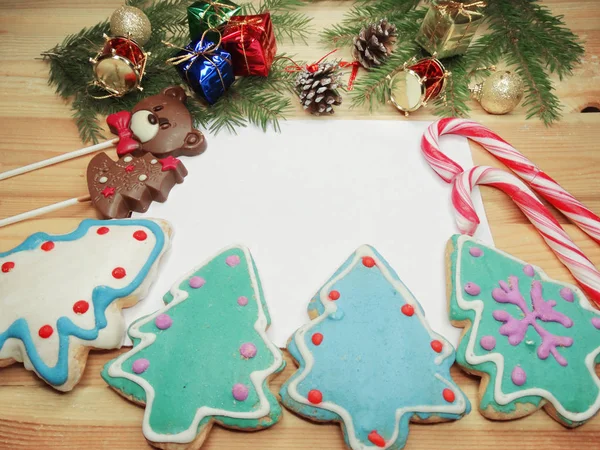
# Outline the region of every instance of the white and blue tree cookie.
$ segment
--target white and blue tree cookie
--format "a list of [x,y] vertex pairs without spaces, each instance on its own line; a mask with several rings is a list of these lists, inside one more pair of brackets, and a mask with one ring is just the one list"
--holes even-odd
[[0,255],[0,368],[16,362],[23,362],[26,369],[34,371],[41,379],[58,390],[69,391],[76,385],[83,373],[90,348],[110,349],[120,347],[125,331],[120,309],[134,304],[145,295],[155,275],[159,261],[170,245],[170,224],[160,220],[135,220],[125,219],[109,221],[83,220],[75,231],[65,235],[33,234],[17,247]]
[[281,417],[281,408],[275,396],[269,391],[268,384],[271,377],[285,366],[281,351],[265,336],[270,320],[257,271],[248,249],[241,247],[231,247],[179,279],[164,297],[166,305],[158,311],[135,322],[128,331],[135,347],[105,365],[102,375],[106,382],[119,393],[134,402],[146,406],[142,427],[143,434],[151,444],[160,448],[192,450],[200,448],[214,423],[230,428],[249,431],[260,430],[274,425]]
[[436,422],[459,419],[470,411],[469,401],[453,381],[449,372],[455,358],[453,347],[441,336],[431,330],[420,305],[385,260],[370,246],[362,246],[350,257],[312,299],[308,309],[312,321],[296,331],[288,345],[288,349],[300,367],[281,389],[282,401],[286,407],[298,414],[318,422],[340,422],[347,445],[354,450],[371,448],[400,449],[406,444],[409,422]]
[[482,377],[479,393],[481,414],[492,419],[506,420],[526,416],[541,408],[563,425],[573,427],[583,424],[600,410],[600,380],[595,372],[595,366],[600,363],[600,312],[594,309],[581,291],[575,286],[550,279],[542,270],[470,237],[456,235],[448,243],[450,319],[455,325],[465,328],[457,353],[457,362],[465,371]]

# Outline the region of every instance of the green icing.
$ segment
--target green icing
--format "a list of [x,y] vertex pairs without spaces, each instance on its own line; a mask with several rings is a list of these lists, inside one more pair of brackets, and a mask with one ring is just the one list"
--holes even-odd
[[[165,307],[160,312],[169,315],[173,321],[171,327],[161,331],[150,316],[138,320],[130,329],[139,326],[140,332],[155,335],[156,341],[134,354],[141,341],[133,337],[134,349],[124,355],[122,370],[133,375],[132,365],[137,359],[144,358],[150,362],[149,368],[138,376],[148,382],[154,389],[154,399],[149,417],[149,423],[154,433],[173,434],[188,430],[199,407],[205,406],[234,413],[250,413],[260,407],[259,396],[250,379],[251,372],[266,370],[274,364],[275,357],[254,327],[259,315],[258,301],[261,301],[264,316],[269,320],[254,262],[246,259],[242,249],[234,248],[224,252],[190,275],[178,285],[178,289],[188,293],[190,297],[171,307]],[[271,407],[265,417],[249,420],[218,415],[211,417],[226,426],[255,429],[270,426],[280,418],[281,410],[276,398],[269,392],[266,381],[261,387]],[[141,385],[122,377],[111,377],[107,370],[116,360],[112,360],[105,367],[101,376],[113,387],[139,401],[147,402],[146,392]],[[237,382],[249,387],[249,397],[244,401],[235,401],[231,389]],[[249,359],[241,358],[239,347],[246,342],[253,343],[257,349],[256,357]],[[189,278],[198,276],[207,280],[202,287],[196,289],[189,287]],[[240,263],[232,268],[224,262],[231,254],[240,257]],[[249,274],[248,263],[257,278],[259,292],[255,293]],[[247,306],[240,306],[236,300],[241,296],[248,297]],[[163,297],[168,306],[174,299],[170,292]],[[201,420],[198,430],[207,424],[211,416]],[[281,364],[275,371],[283,369],[284,364],[282,359]]]
[[[459,308],[456,297],[457,287],[462,293],[462,298],[468,302],[478,299],[483,301],[484,305],[472,352],[477,356],[484,356],[493,353],[501,353],[504,357],[504,370],[501,382],[501,393],[510,394],[533,388],[541,388],[551,393],[565,409],[571,413],[587,412],[594,405],[600,394],[597,377],[591,374],[585,362],[586,356],[598,350],[600,343],[600,331],[592,325],[592,318],[600,316],[597,312],[584,309],[579,304],[582,294],[577,288],[570,286],[576,296],[574,302],[568,302],[561,297],[560,290],[567,285],[545,278],[536,270],[534,277],[525,276],[523,269],[526,264],[480,242],[469,239],[463,240],[460,256],[460,276],[458,280],[457,269],[460,245],[459,236],[453,236],[452,241],[454,249],[451,256],[452,288],[450,315],[452,320],[459,321],[467,320],[473,324],[476,320],[475,310]],[[519,290],[528,307],[532,310],[530,290],[532,280],[541,280],[544,301],[553,300],[557,302],[554,309],[572,319],[573,326],[568,328],[556,322],[537,322],[553,335],[572,337],[574,341],[571,347],[558,347],[558,351],[568,362],[567,366],[561,366],[551,354],[544,361],[538,357],[537,350],[541,343],[541,337],[533,327],[529,326],[522,342],[514,346],[509,343],[508,337],[500,334],[499,329],[504,324],[493,317],[493,311],[504,310],[517,320],[525,316],[519,307],[510,303],[499,303],[492,298],[492,291],[499,286],[500,279],[508,282],[508,276],[517,276],[519,280]],[[498,368],[495,362],[467,363],[465,353],[474,328],[470,328],[461,341],[457,350],[457,362],[465,368],[489,374],[490,380],[481,400],[480,408],[484,410],[490,407],[502,413],[514,412],[517,403],[529,403],[538,407],[543,397],[535,395],[524,395],[506,404],[500,404],[495,397],[494,390],[498,375]],[[527,375],[527,380],[521,387],[512,383],[511,374],[515,366],[521,367]],[[493,336],[496,340],[496,347],[490,351],[484,349],[479,343],[482,336]],[[468,295],[463,288],[467,282],[476,283],[481,289],[481,294],[474,296]],[[469,250],[472,246],[483,250],[483,255],[477,258],[470,255]],[[565,423],[574,424],[569,419],[562,418]]]

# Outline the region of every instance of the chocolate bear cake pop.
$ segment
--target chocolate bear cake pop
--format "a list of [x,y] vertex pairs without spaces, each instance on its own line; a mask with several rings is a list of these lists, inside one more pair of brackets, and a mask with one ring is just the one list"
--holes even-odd
[[192,116],[186,106],[187,95],[182,87],[172,86],[166,88],[159,94],[142,99],[133,109],[130,126],[134,136],[140,143],[139,151],[151,153],[158,158],[169,156],[193,156],[201,154],[207,147],[206,141],[203,134],[194,127]]

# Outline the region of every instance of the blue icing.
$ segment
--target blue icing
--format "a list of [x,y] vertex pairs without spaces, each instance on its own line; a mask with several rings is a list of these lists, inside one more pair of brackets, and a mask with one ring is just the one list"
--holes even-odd
[[36,372],[50,384],[58,386],[65,383],[68,378],[69,337],[73,336],[85,340],[93,340],[97,338],[100,330],[106,327],[107,323],[105,312],[107,308],[114,300],[127,296],[140,286],[155,261],[159,256],[164,247],[165,239],[163,230],[157,223],[147,220],[112,220],[108,222],[103,220],[86,219],[81,222],[77,229],[66,235],[51,235],[41,232],[31,235],[21,244],[8,252],[0,253],[0,259],[19,252],[37,249],[41,243],[50,240],[56,242],[72,241],[83,238],[91,227],[104,225],[117,226],[143,226],[152,231],[156,238],[156,243],[146,262],[130,284],[120,289],[114,289],[107,286],[98,286],[93,289],[92,298],[95,320],[95,326],[91,329],[84,329],[77,326],[68,318],[63,316],[57,320],[57,332],[59,336],[58,357],[56,365],[52,367],[47,366],[40,356],[33,342],[27,321],[23,318],[16,320],[4,332],[0,333],[0,350],[8,339],[13,338],[21,340]]
[[[368,268],[359,261],[348,274],[337,281],[328,289],[340,291],[341,296],[335,303],[337,320],[324,320],[313,324],[303,336],[298,331],[287,348],[299,364],[301,369],[282,387],[282,396],[285,404],[299,413],[320,421],[342,420],[336,413],[316,406],[296,402],[288,394],[289,384],[301,374],[306,376],[297,386],[298,393],[306,398],[311,389],[322,391],[324,402],[331,402],[344,408],[352,417],[356,437],[365,445],[373,446],[367,437],[374,429],[387,441],[392,438],[396,425],[396,410],[407,408],[400,420],[399,433],[394,445],[402,447],[406,441],[410,417],[416,412],[422,420],[430,417],[431,413],[419,411],[419,406],[432,407],[446,407],[450,405],[443,397],[443,389],[450,388],[456,395],[455,403],[460,401],[459,395],[466,404],[464,414],[434,412],[436,416],[455,420],[470,411],[470,403],[450,378],[449,370],[454,360],[454,351],[437,365],[433,362],[440,355],[432,350],[431,341],[438,338],[447,348],[450,344],[437,334],[432,337],[420,321],[416,312],[412,317],[406,316],[399,310],[408,301],[389,282],[377,267]],[[306,374],[304,359],[295,340],[302,339],[314,358],[312,370]],[[319,293],[310,303],[309,310],[321,314],[325,312]],[[398,277],[378,253],[370,249],[390,272],[393,279],[400,281]],[[318,347],[311,343],[312,334],[323,333],[323,342]],[[354,257],[350,257],[330,280],[334,279],[351,265]],[[411,303],[422,312],[420,305],[413,299]]]

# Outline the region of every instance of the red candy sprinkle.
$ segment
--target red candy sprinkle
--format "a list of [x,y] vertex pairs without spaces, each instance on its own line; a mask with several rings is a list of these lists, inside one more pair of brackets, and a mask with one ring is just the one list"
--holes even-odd
[[109,228],[104,226],[99,228],[98,227],[97,234],[102,235],[107,234],[109,232]]
[[371,257],[363,257],[362,260],[363,265],[369,268],[371,268],[375,266],[375,260]]
[[144,241],[147,237],[147,233],[146,232],[142,230],[137,230],[139,231],[134,232],[133,236],[136,240],[140,241]]
[[401,311],[404,315],[408,316],[412,316],[414,313],[414,308],[413,306],[409,304],[406,304],[401,307]]
[[126,276],[126,272],[124,268],[120,267],[116,267],[112,272],[112,276],[117,279],[121,279],[125,277]]
[[45,339],[50,337],[53,333],[54,330],[53,329],[50,325],[45,325],[40,328],[38,333],[40,337]]
[[330,291],[329,295],[328,295],[331,300],[337,300],[340,298],[340,294],[339,291],[335,290],[331,290],[333,291]]
[[2,264],[1,269],[3,273],[7,273],[11,271],[15,266],[15,263],[13,262],[6,262]]
[[310,403],[316,404],[321,403],[323,398],[322,393],[318,390],[313,389],[309,391],[308,395],[308,399]]
[[379,433],[375,430],[374,430],[369,433],[368,438],[370,442],[379,447],[384,447],[385,445],[385,441],[382,436],[378,434]]
[[89,308],[89,304],[87,301],[83,300],[78,300],[73,306],[73,311],[77,314],[83,314],[87,312]]
[[128,174],[129,173],[133,172],[134,168],[135,168],[133,164],[132,166],[131,164],[127,166],[126,165],[125,170]]
[[54,242],[50,241],[46,241],[48,242],[44,242],[41,246],[41,249],[44,251],[49,251],[53,249],[54,249],[55,245]]
[[446,401],[450,403],[454,402],[455,398],[455,395],[453,391],[447,388],[443,390],[443,397]]
[[323,339],[323,334],[319,333],[314,333],[312,336],[312,343],[317,346],[318,346],[322,343]]
[[112,197],[115,193],[116,191],[117,190],[113,187],[106,186],[101,192],[102,195],[106,198]]
[[433,340],[431,343],[431,347],[435,352],[439,353],[441,352],[443,348],[443,344],[438,340]]

